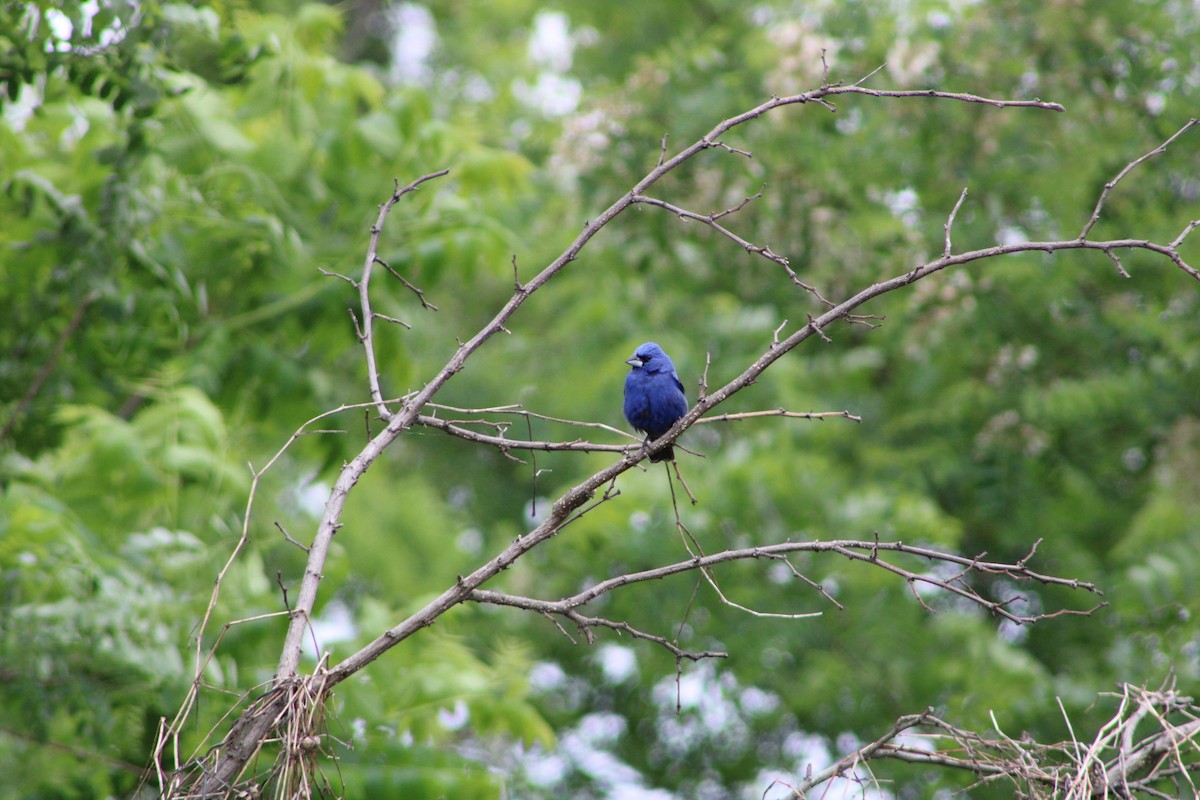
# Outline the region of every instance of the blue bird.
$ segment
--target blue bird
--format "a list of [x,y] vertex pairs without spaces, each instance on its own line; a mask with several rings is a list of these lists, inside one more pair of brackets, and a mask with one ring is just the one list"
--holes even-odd
[[[657,343],[649,342],[639,346],[626,362],[632,367],[626,378],[624,393],[624,415],[633,428],[646,435],[648,442],[657,439],[667,432],[677,420],[684,416],[689,408],[682,383],[676,373],[672,361]],[[674,460],[673,446],[668,446],[650,455],[649,460],[655,462]]]

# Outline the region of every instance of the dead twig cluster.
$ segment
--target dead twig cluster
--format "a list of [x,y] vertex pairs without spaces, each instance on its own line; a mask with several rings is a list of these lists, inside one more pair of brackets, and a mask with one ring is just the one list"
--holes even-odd
[[[1181,695],[1172,676],[1157,690],[1127,684],[1101,698],[1116,702],[1116,709],[1090,739],[1075,738],[1045,745],[1025,736],[1014,738],[1003,731],[992,713],[994,730],[985,734],[959,728],[928,711],[903,717],[880,738],[847,754],[822,770],[808,772],[802,780],[781,781],[796,799],[818,796],[816,790],[838,777],[868,786],[880,783],[871,762],[892,760],[967,773],[974,777],[973,785],[1007,783],[1015,797],[1030,800],[1077,800],[1200,797],[1195,778],[1200,770],[1200,708],[1190,696]],[[1074,728],[1063,712],[1069,730]]]

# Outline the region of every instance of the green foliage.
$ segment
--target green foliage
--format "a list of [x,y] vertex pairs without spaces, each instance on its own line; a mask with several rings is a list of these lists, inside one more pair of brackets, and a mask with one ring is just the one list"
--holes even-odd
[[[15,310],[11,325],[4,328],[3,394],[18,446],[35,449],[54,442],[53,408],[65,399],[115,406],[141,394],[141,385],[170,364],[173,380],[197,385],[238,413],[259,415],[238,406],[251,401],[270,413],[299,393],[330,399],[326,374],[350,345],[337,281],[313,281],[318,267],[348,273],[358,261],[370,210],[387,195],[391,175],[411,175],[426,165],[464,166],[461,188],[471,194],[423,194],[406,206],[411,220],[400,247],[389,236],[386,256],[399,269],[435,286],[449,263],[470,275],[509,234],[487,218],[487,203],[511,197],[526,170],[521,159],[481,148],[466,132],[433,121],[429,102],[421,92],[389,91],[371,71],[342,64],[322,49],[337,15],[325,6],[308,7],[294,20],[245,12],[213,32],[225,44],[235,42],[256,57],[237,81],[218,82],[174,66],[178,41],[198,18],[211,27],[216,10],[169,7],[183,32],[162,42],[160,80],[172,96],[158,107],[151,127],[113,105],[78,100],[77,89],[51,72],[37,110],[4,138],[5,161],[15,166],[0,198],[4,214],[19,220],[0,234],[11,273],[22,279],[3,288],[3,302]],[[56,366],[28,409],[16,403],[47,360]],[[60,364],[54,350],[61,340],[80,358]],[[80,314],[78,332],[67,321]],[[288,429],[294,416],[271,432]]]
[[153,744],[159,717],[169,716],[191,677],[188,637],[207,599],[206,582],[193,579],[217,568],[231,538],[232,506],[246,490],[246,480],[227,460],[229,443],[218,409],[194,389],[162,393],[127,422],[95,407],[65,407],[59,412],[64,434],[61,445],[30,462],[9,454],[0,506],[0,571],[6,576],[0,600],[5,612],[0,648],[4,741],[0,753],[13,774],[25,775],[24,792],[41,796],[91,796],[96,791],[125,794],[136,784],[136,773]]

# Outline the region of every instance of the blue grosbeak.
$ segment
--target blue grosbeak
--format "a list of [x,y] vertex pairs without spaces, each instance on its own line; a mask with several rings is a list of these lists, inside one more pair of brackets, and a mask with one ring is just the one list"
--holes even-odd
[[[684,392],[684,388],[675,371],[672,361],[657,343],[649,342],[639,346],[632,357],[626,361],[632,368],[626,377],[624,393],[624,415],[632,427],[646,435],[648,442],[657,439],[667,432],[678,419],[685,415],[689,407]],[[650,455],[649,460],[655,462],[674,460],[673,446],[668,446]]]

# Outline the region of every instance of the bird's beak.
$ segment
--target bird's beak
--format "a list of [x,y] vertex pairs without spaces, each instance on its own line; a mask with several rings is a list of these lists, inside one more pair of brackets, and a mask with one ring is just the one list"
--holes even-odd
[[643,367],[644,361],[640,359],[635,355],[629,359],[624,362],[636,368]]

